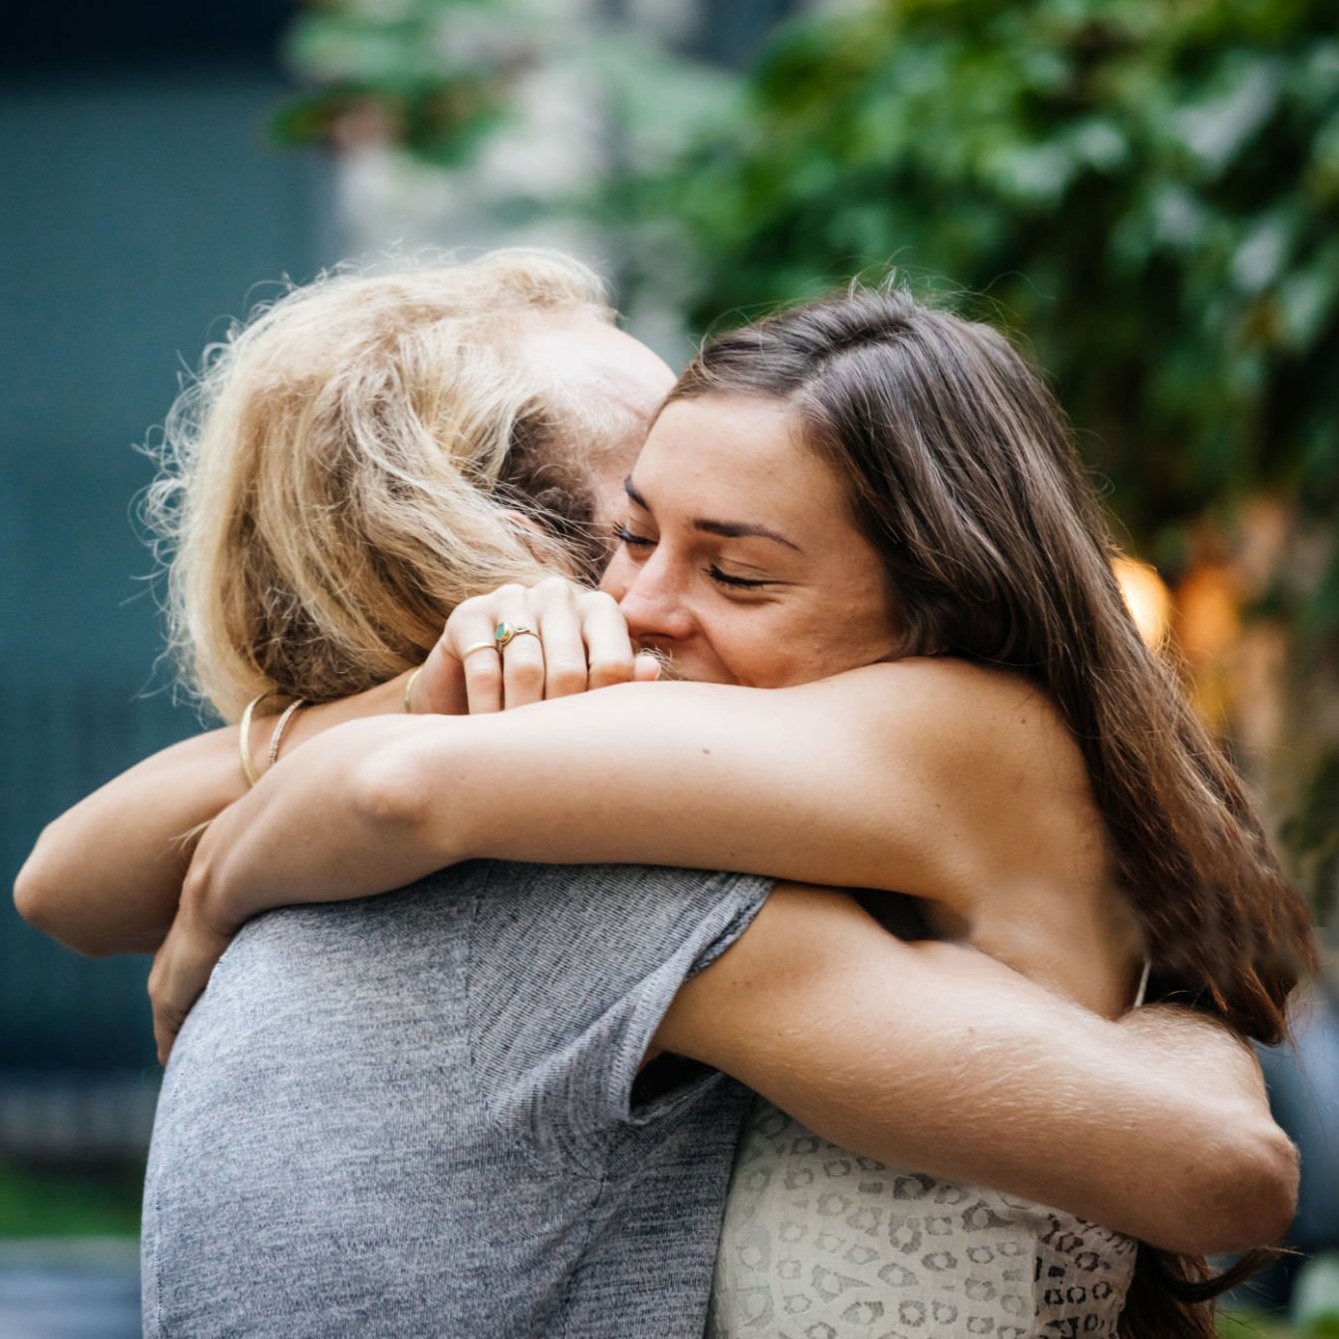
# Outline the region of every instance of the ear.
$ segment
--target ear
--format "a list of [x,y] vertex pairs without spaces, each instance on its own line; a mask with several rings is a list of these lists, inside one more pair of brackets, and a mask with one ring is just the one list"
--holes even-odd
[[509,523],[514,526],[520,538],[535,558],[541,560],[552,558],[552,538],[537,519],[533,516],[515,508],[505,508],[503,512]]

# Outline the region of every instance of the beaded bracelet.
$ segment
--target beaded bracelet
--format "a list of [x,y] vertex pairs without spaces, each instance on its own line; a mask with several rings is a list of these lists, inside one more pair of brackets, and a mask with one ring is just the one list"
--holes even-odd
[[272,767],[277,761],[284,732],[297,710],[305,705],[305,701],[301,699],[295,699],[281,714],[273,732],[267,756],[266,770]]

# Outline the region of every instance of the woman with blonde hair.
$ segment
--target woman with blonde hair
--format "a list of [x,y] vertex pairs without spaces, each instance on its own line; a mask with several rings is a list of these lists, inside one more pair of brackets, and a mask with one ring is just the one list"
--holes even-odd
[[[335,721],[403,707],[404,678],[436,644],[446,616],[462,600],[509,582],[531,584],[555,573],[589,578],[603,565],[626,474],[672,374],[660,359],[617,328],[599,279],[584,266],[558,253],[503,249],[467,263],[428,263],[379,275],[348,268],[287,291],[207,351],[202,370],[168,413],[145,513],[168,565],[168,639],[186,688],[232,727],[180,743],[98,791],[47,827],[15,883],[16,902],[25,917],[83,953],[154,951],[171,923],[191,844],[180,840],[245,792],[236,727],[246,703],[261,699],[248,718],[247,747],[261,761],[273,742],[291,747]],[[285,737],[275,742],[271,709],[299,699],[321,706],[285,720]],[[606,678],[655,669],[612,663]]]
[[[646,409],[546,376],[546,359],[527,356],[526,333],[546,319],[588,326],[613,344],[612,312],[594,275],[560,255],[502,251],[465,265],[440,264],[384,275],[340,273],[287,293],[216,349],[203,376],[178,399],[165,425],[161,477],[148,492],[148,520],[174,555],[170,572],[174,643],[197,690],[228,720],[260,691],[326,701],[369,689],[421,661],[441,632],[442,610],[510,581],[531,583],[554,571],[596,572],[607,546],[593,525],[595,480],[625,466],[628,445],[643,433]],[[499,520],[499,508],[520,505],[545,528]],[[652,380],[664,368],[647,356]]]
[[[711,345],[679,386],[627,488],[632,507],[612,581],[636,630],[696,678],[782,689],[757,701],[740,688],[682,684],[637,703],[623,693],[527,713],[512,724],[407,721],[342,728],[284,762],[205,842],[166,961],[167,987],[201,909],[230,926],[271,902],[372,893],[459,858],[642,859],[756,867],[760,872],[913,893],[1011,964],[1110,1017],[1129,1003],[1142,939],[1163,992],[1187,980],[1241,1030],[1276,1031],[1296,967],[1310,952],[1303,917],[1261,849],[1249,807],[1223,764],[1176,753],[1196,739],[1187,717],[1164,704],[1181,742],[1122,756],[1130,715],[1101,726],[1103,656],[1158,694],[1096,560],[1103,545],[1044,395],[999,344],[893,299],[858,298],[792,313]],[[981,1093],[998,1126],[988,1149],[965,1116],[960,1051],[944,1051],[944,1082],[958,1085],[932,1130],[888,1129],[885,1111],[862,1111],[849,1085],[789,1107],[815,1129],[866,1155],[909,1154],[933,1172],[1002,1183],[1184,1250],[1210,1241],[1223,1224],[1159,1225],[1170,1151],[1184,1132],[1127,1127],[1119,1081],[1083,1070],[1111,1124],[1096,1114],[1079,1176],[1053,1161],[1019,1111],[1062,1117],[1041,1087],[1072,1080],[1078,1054],[1057,1020],[1057,1065],[1031,1068],[1012,1115]],[[512,583],[492,602],[462,604],[437,665],[476,692],[485,678],[515,701],[538,696],[565,652],[606,660],[608,600],[583,606],[579,622],[551,585],[537,598]],[[692,1001],[668,1014],[659,1047],[732,1071],[786,1108],[800,1060],[773,1056],[774,1070],[739,1059],[749,1027]],[[1056,1264],[1065,1296],[1034,1300],[1037,1315],[1111,1334],[1125,1285],[1101,1246]],[[1179,902],[1202,871],[1221,880],[1211,922],[1240,959],[1221,963],[1180,936],[1195,903]],[[1135,784],[1149,784],[1151,830],[1174,841],[1157,866],[1136,851],[1125,828]],[[1022,1320],[1032,1281],[1007,1264],[975,1321]],[[1230,854],[1214,856],[1207,817],[1175,792],[1183,784],[1210,788],[1226,806]],[[486,641],[478,615],[511,607],[553,618],[532,638],[517,618]],[[1072,661],[1059,652],[1066,617],[1089,612],[1100,630]],[[1130,1334],[1202,1333],[1190,1310],[1140,1318]],[[729,1333],[752,1326],[727,1283],[716,1323]],[[885,429],[918,443],[898,477],[886,458]],[[1153,1167],[1103,1165],[1091,1149],[1121,1147]],[[911,1220],[894,1187],[876,1206],[903,1226]],[[1024,1204],[1007,1240],[1039,1239]],[[1206,1133],[1200,1096],[1174,1117]],[[930,1316],[929,1277],[902,1299]],[[922,1265],[974,1286],[968,1265],[928,1263]],[[1074,1299],[1100,1266],[1106,1290]],[[979,468],[961,455],[964,432],[983,457]],[[464,773],[450,750],[479,745]],[[1070,737],[1096,710],[1099,735]],[[1170,879],[1173,897],[1159,907],[1155,878]],[[627,642],[614,658],[630,678],[634,662]],[[270,740],[271,761],[284,745],[282,717]],[[1007,1227],[997,1201],[974,1208]],[[1050,596],[1047,562],[1066,568]],[[847,1081],[861,1062],[838,1052]]]

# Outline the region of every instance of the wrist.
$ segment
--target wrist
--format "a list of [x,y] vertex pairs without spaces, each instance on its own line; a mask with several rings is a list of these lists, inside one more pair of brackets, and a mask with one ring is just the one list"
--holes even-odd
[[241,886],[230,876],[229,867],[235,867],[241,833],[248,831],[246,825],[238,826],[237,811],[250,812],[253,801],[250,794],[217,817],[209,826],[197,847],[182,885],[178,914],[194,926],[219,936],[231,936],[249,919],[267,908],[257,905],[244,905],[243,890],[254,900],[259,891],[252,882]]
[[228,914],[214,863],[208,856],[197,852],[182,887],[177,919],[191,926],[202,928],[215,935],[228,936],[234,934],[245,918]]
[[403,710],[404,685],[412,671],[407,671],[386,682],[347,698],[307,707],[293,723],[284,751],[286,755],[301,744],[334,727],[353,721],[381,715],[401,714]]

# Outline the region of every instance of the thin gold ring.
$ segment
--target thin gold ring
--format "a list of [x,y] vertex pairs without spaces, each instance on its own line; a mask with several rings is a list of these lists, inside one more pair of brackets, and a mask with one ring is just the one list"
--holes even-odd
[[541,640],[537,632],[522,625],[514,625],[504,622],[499,622],[496,626],[494,634],[494,645],[500,653],[513,641],[519,637],[529,635]]
[[496,651],[498,649],[495,640],[475,642],[457,654],[457,658],[462,662],[472,654],[480,650],[487,649]]

